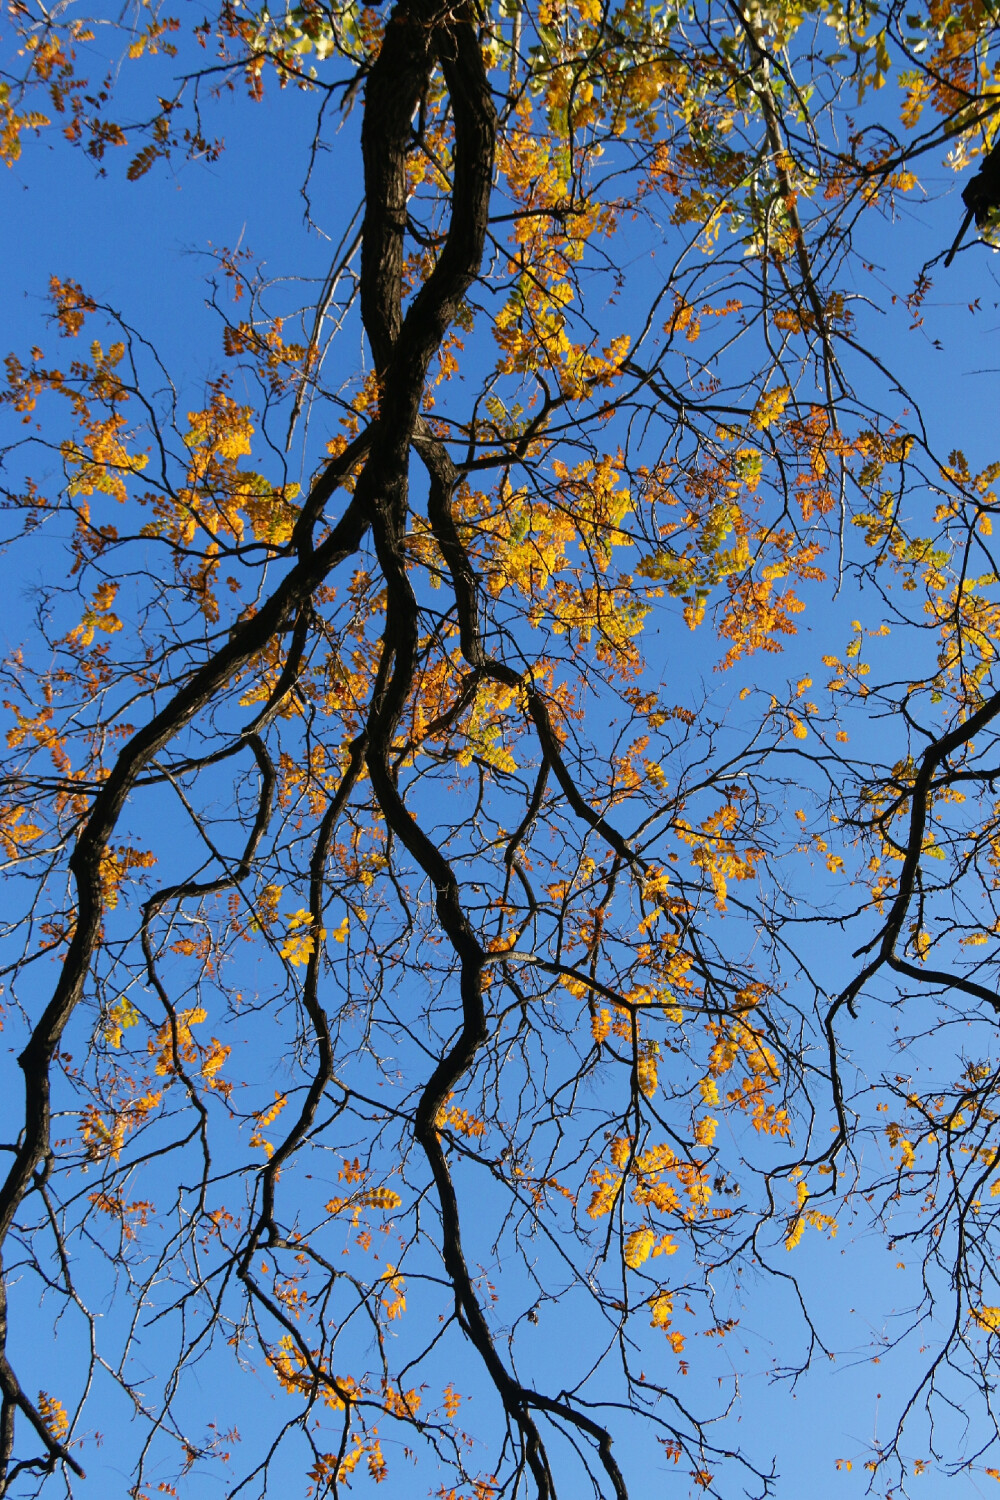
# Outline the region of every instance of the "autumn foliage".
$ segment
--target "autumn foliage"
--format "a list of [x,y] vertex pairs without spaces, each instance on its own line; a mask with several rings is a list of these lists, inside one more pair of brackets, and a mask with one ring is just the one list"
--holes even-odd
[[[999,1476],[992,1391],[1000,1342],[1000,1052],[996,1040],[1000,867],[997,491],[1000,463],[937,447],[887,348],[873,347],[871,248],[943,163],[961,173],[993,144],[1000,73],[993,10],[971,0],[884,6],[594,3],[260,6],[230,0],[203,18],[142,5],[124,18],[8,0],[0,81],[0,155],[17,174],[44,145],[137,183],[184,161],[227,164],[212,122],[220,97],[316,103],[311,152],[332,147],[352,202],[310,208],[340,241],[326,281],[302,297],[290,225],[286,266],[262,268],[245,248],[213,251],[212,301],[220,323],[196,397],[171,382],[135,310],[106,307],[66,266],[50,268],[38,346],[7,354],[0,473],[12,594],[22,556],[43,582],[3,673],[4,1174],[0,1195],[0,1494],[28,1494],[48,1477],[83,1495],[102,1428],[137,1500],[220,1474],[227,1493],[338,1494],[367,1482],[457,1500],[649,1493],[651,1462],[696,1494],[771,1493],[771,1455],[738,1425],[740,1379],[756,1358],[740,1332],[755,1282],[789,1292],[782,1371],[797,1377],[828,1345],[799,1266],[876,1231],[916,1274],[898,1348],[906,1384],[889,1424],[853,1465],[893,1493],[928,1468]],[[911,264],[900,241],[888,277],[915,328],[939,268]],[[39,1316],[62,1340],[39,1361]]]

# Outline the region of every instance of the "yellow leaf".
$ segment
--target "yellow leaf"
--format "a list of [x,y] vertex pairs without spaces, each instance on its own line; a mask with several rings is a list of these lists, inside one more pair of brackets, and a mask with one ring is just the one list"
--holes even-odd
[[636,1269],[649,1257],[656,1239],[654,1231],[650,1227],[646,1226],[640,1229],[632,1231],[626,1238],[624,1252],[624,1258],[627,1266],[631,1269]]
[[611,1027],[611,1018],[608,1009],[603,1009],[593,1015],[590,1023],[593,1040],[597,1045],[601,1045],[610,1033]]
[[139,1013],[126,996],[122,996],[108,1012],[108,1018],[103,1031],[104,1038],[115,1048],[120,1047],[124,1030],[137,1025],[140,1019]]
[[637,1060],[637,1074],[639,1089],[649,1099],[656,1093],[658,1085],[658,1078],[657,1059],[659,1051],[658,1043],[651,1040],[644,1043],[644,1050]]
[[402,1201],[400,1195],[393,1190],[382,1187],[367,1190],[359,1194],[355,1201],[361,1206],[375,1208],[387,1212],[399,1207]]
[[665,1291],[660,1291],[651,1298],[649,1304],[651,1315],[651,1326],[658,1327],[666,1329],[669,1325],[674,1304],[672,1295]]
[[58,1399],[51,1397],[43,1390],[39,1392],[38,1403],[38,1409],[47,1430],[56,1442],[63,1442],[69,1431],[69,1418],[62,1404]]
[[764,430],[780,417],[791,396],[790,388],[786,385],[764,394],[760,397],[751,416],[751,424],[759,430]]
[[717,1105],[719,1102],[719,1093],[718,1086],[714,1078],[709,1076],[701,1079],[698,1086],[703,1102],[710,1105]]

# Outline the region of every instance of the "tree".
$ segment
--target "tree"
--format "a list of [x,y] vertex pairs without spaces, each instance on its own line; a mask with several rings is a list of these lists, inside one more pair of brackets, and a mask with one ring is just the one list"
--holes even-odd
[[[1,150],[19,173],[45,140],[136,182],[186,158],[226,162],[210,118],[234,92],[313,110],[307,204],[343,241],[303,308],[295,261],[269,279],[245,249],[217,251],[211,286],[226,362],[190,409],[140,328],[62,269],[50,282],[52,351],[8,355],[3,485],[11,569],[43,567],[31,627],[4,667],[7,738],[2,804],[6,1026],[24,1084],[7,1092],[0,1359],[2,1493],[25,1493],[58,1474],[76,1491],[101,1423],[136,1496],[172,1492],[222,1457],[228,1492],[342,1493],[363,1476],[450,1496],[626,1494],[646,1441],[682,1482],[711,1493],[772,1491],[770,1457],[732,1425],[746,1349],[731,1347],[749,1282],[770,1276],[802,1304],[785,1366],[796,1377],[829,1345],[800,1271],[837,1230],[878,1228],[917,1263],[911,1313],[887,1336],[909,1374],[868,1470],[894,1494],[926,1466],[990,1468],[997,1336],[997,896],[1000,841],[994,664],[1000,621],[991,526],[999,464],[948,456],[877,341],[875,259],[891,257],[914,330],[931,311],[932,264],[919,270],[894,227],[945,152],[958,172],[994,144],[998,72],[993,10],[968,0],[904,7],[516,4],[303,5],[280,14],[228,1],[198,24],[147,6],[125,21],[9,4]],[[314,170],[335,123],[342,182],[358,190],[325,209]],[[227,1383],[247,1416],[239,1446],[203,1393]],[[38,1347],[39,1297],[61,1340]],[[572,1329],[556,1365],[543,1329]],[[943,251],[955,215],[927,215]]]

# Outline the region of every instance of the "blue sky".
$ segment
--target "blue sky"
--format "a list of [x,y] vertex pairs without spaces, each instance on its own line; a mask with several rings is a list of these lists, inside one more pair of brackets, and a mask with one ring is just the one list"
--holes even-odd
[[[58,341],[42,322],[48,276],[73,277],[152,340],[181,390],[181,410],[200,401],[204,380],[222,368],[219,321],[204,305],[208,247],[248,246],[271,273],[320,279],[326,272],[331,247],[360,195],[355,144],[357,114],[346,123],[336,153],[319,157],[313,194],[328,240],[303,228],[303,129],[313,106],[298,96],[271,94],[259,108],[233,98],[216,107],[212,132],[226,136],[227,150],[219,162],[159,167],[135,185],[123,181],[122,162],[112,154],[100,179],[89,162],[42,142],[27,141],[23,161],[0,178],[3,220],[17,229],[5,239],[4,345],[19,351],[36,342],[52,354]],[[739,1364],[752,1372],[742,1380],[739,1438],[759,1461],[777,1456],[779,1497],[859,1495],[865,1490],[864,1459],[913,1375],[913,1349],[872,1366],[868,1358],[913,1294],[913,1284],[876,1235],[851,1244],[844,1229],[838,1241],[803,1246],[800,1269],[823,1336],[837,1353],[836,1362],[820,1359],[794,1390],[772,1380],[770,1370],[805,1338],[787,1288],[765,1283],[748,1288],[737,1334]],[[996,434],[1000,284],[995,256],[982,248],[964,253],[947,273],[939,265],[917,329],[903,303],[923,262],[948,244],[958,215],[956,184],[942,168],[926,175],[935,193],[953,189],[945,200],[908,209],[874,233],[869,252],[880,303],[897,298],[882,312],[858,310],[858,336],[905,373],[942,453],[963,446],[974,463],[991,457]],[[848,588],[836,602],[827,598],[780,665],[788,677],[816,668],[816,656],[846,630],[858,604]],[[5,648],[14,645],[30,614],[25,588],[47,564],[44,538],[13,566],[2,630]],[[573,1338],[571,1322],[552,1310],[538,1328],[537,1369],[558,1374],[562,1342]],[[286,1398],[247,1376],[235,1420],[247,1428]],[[112,1440],[89,1458],[91,1494],[124,1490]],[[915,1482],[915,1492],[937,1500],[949,1483],[988,1495],[993,1481],[968,1475],[954,1482],[932,1472]],[[667,1466],[646,1461],[635,1492],[643,1498],[680,1487]],[[183,1492],[193,1500],[219,1493],[222,1477],[194,1472]],[[395,1475],[389,1488],[407,1499],[428,1493],[428,1475],[424,1468],[409,1481]],[[889,1042],[880,1020],[861,1020],[874,1034],[869,1055],[882,1056]],[[845,961],[829,939],[816,961],[835,968]],[[757,676],[752,665],[719,692],[725,697]],[[630,270],[637,299],[649,293],[638,264]],[[208,1364],[205,1394],[218,1395],[215,1366]],[[471,1365],[467,1377],[474,1397],[486,1401]],[[106,1427],[122,1420],[121,1408],[109,1403]],[[693,1368],[690,1383],[706,1394],[706,1379]],[[854,1462],[852,1473],[834,1469],[838,1458]],[[872,287],[861,277],[855,291],[864,299]],[[784,1269],[785,1251],[779,1246],[771,1257]],[[671,641],[670,669],[677,679],[676,653]],[[151,1334],[150,1363],[157,1361],[156,1336]],[[31,1338],[23,1340],[24,1358],[32,1360]]]

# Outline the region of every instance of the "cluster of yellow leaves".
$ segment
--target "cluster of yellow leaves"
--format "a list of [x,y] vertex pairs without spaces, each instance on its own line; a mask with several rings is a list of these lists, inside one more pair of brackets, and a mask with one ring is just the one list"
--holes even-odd
[[[594,1220],[608,1215],[622,1196],[628,1183],[630,1200],[638,1206],[685,1222],[701,1217],[713,1193],[704,1166],[694,1159],[680,1159],[668,1145],[656,1145],[636,1154],[630,1137],[617,1137],[610,1147],[611,1167],[596,1165],[588,1175],[593,1191],[586,1213]],[[665,1244],[660,1253],[672,1253],[677,1246]]]
[[909,1171],[913,1167],[916,1155],[914,1146],[904,1133],[904,1127],[895,1122],[889,1122],[884,1129],[891,1148],[899,1147],[901,1159],[900,1164],[900,1172]]
[[595,1043],[599,1046],[606,1040],[612,1029],[612,1019],[611,1014],[607,1008],[594,1009],[590,1022],[591,1033]]
[[63,281],[53,275],[49,284],[50,297],[54,306],[54,315],[64,336],[75,337],[80,332],[87,314],[96,311],[96,304],[80,285],[70,279]]
[[472,1496],[461,1494],[455,1489],[442,1487],[436,1492],[436,1500],[495,1500],[499,1487],[496,1475],[491,1474],[487,1476],[475,1478],[470,1481],[472,1486]]
[[39,131],[51,123],[48,115],[36,110],[17,110],[11,102],[12,92],[10,83],[0,82],[0,158],[11,168],[18,159],[21,152],[21,133],[27,130]]
[[161,1092],[148,1090],[143,1094],[135,1096],[108,1110],[103,1110],[96,1104],[88,1105],[79,1117],[81,1138],[89,1161],[112,1160],[117,1161],[128,1133],[142,1125],[153,1109],[158,1107],[162,1099]]
[[326,1204],[327,1211],[335,1215],[347,1210],[351,1213],[353,1226],[358,1224],[362,1211],[369,1208],[385,1212],[392,1212],[400,1206],[402,1201],[400,1195],[393,1190],[385,1187],[378,1187],[360,1191],[347,1197],[335,1197]]
[[231,1048],[213,1036],[206,1047],[196,1040],[191,1030],[192,1026],[202,1023],[208,1017],[205,1009],[199,1006],[180,1011],[160,1027],[155,1038],[148,1041],[147,1048],[150,1055],[156,1054],[155,1073],[162,1076],[176,1073],[182,1067],[197,1066],[198,1074],[206,1086],[226,1095],[231,1091],[231,1085],[219,1079],[217,1075],[231,1052]]
[[707,875],[713,889],[716,909],[725,911],[729,880],[743,881],[753,877],[757,864],[763,857],[763,851],[749,846],[740,851],[732,835],[737,827],[741,816],[739,807],[731,800],[710,815],[696,829],[683,819],[676,820],[674,827],[678,837],[691,848],[691,864]]
[[127,1204],[120,1189],[113,1192],[100,1191],[89,1194],[88,1199],[97,1210],[111,1218],[119,1225],[122,1236],[125,1241],[134,1241],[137,1235],[138,1229],[146,1227],[153,1204],[148,1200],[138,1200]]
[[[716,587],[734,575],[744,573],[751,565],[748,521],[737,499],[749,475],[738,454],[707,462],[687,478],[687,487],[701,503],[686,508],[680,518],[660,528],[666,534],[672,533],[670,544],[643,558],[636,567],[639,576],[664,582],[670,595],[683,601],[685,622],[692,631],[702,623],[710,595]],[[669,505],[679,503],[666,489],[667,474],[662,470],[647,479],[647,497]],[[687,534],[680,546],[681,533]]]
[[120,845],[116,848],[107,847],[101,857],[99,869],[104,903],[111,911],[117,907],[121,885],[132,869],[151,868],[157,861],[153,852],[137,850],[126,845]]
[[446,1415],[449,1420],[453,1419],[460,1407],[463,1397],[455,1391],[450,1383],[444,1388],[443,1399],[443,1403]]
[[776,1057],[764,1040],[764,1032],[744,1013],[707,1023],[706,1029],[713,1040],[709,1055],[709,1071],[702,1097],[716,1098],[709,1086],[732,1070],[738,1061],[743,1061],[746,1073],[740,1084],[725,1094],[726,1103],[747,1114],[756,1132],[786,1138],[791,1133],[787,1111],[771,1101],[771,1095],[781,1080],[781,1071]]
[[289,387],[298,385],[308,373],[315,356],[315,350],[299,343],[286,343],[283,336],[283,319],[278,317],[269,321],[261,329],[246,321],[227,326],[222,337],[227,356],[234,357],[249,353],[255,357],[258,368],[266,372],[270,391],[274,395],[279,395]]
[[[93,96],[85,97],[87,81],[76,73],[76,44],[94,41],[94,32],[85,20],[59,17],[43,10],[41,22],[31,15],[28,5],[18,4],[10,8],[8,17],[19,43],[18,56],[26,65],[17,83],[0,82],[0,158],[10,167],[20,158],[23,133],[33,129],[36,133],[52,123],[51,115],[25,105],[32,95],[40,94],[56,114],[64,115],[69,105],[71,119],[62,132],[73,143],[82,138],[85,104],[93,107],[97,102]],[[124,142],[121,130],[110,121],[96,117],[86,122],[91,138],[88,153],[99,158],[106,144]]]
[[[357,1226],[362,1212],[366,1209],[374,1209],[384,1212],[392,1212],[401,1205],[401,1197],[395,1191],[384,1186],[372,1187],[362,1187],[347,1196],[333,1198],[326,1205],[328,1213],[338,1214],[347,1210],[351,1213],[353,1226]],[[367,1168],[362,1168],[356,1157],[353,1161],[344,1160],[338,1175],[339,1179],[351,1184],[363,1184],[370,1174]]]
[[98,587],[91,602],[86,608],[81,623],[69,631],[65,639],[70,643],[82,648],[91,645],[96,630],[106,634],[114,634],[122,629],[122,622],[112,609],[118,590],[118,585],[106,581]]
[[274,1349],[266,1355],[267,1362],[274,1371],[283,1389],[293,1394],[301,1394],[311,1397],[318,1392],[326,1406],[333,1410],[345,1410],[364,1390],[350,1375],[334,1376],[316,1350],[306,1356],[291,1335],[284,1335]]
[[269,883],[262,888],[257,897],[254,914],[257,925],[266,931],[276,924],[278,920],[278,907],[284,888],[281,884]]
[[828,1230],[832,1238],[836,1233],[836,1222],[834,1216],[806,1207],[811,1192],[804,1180],[798,1180],[796,1192],[796,1205],[785,1236],[785,1247],[788,1252],[797,1246],[801,1239],[807,1224],[819,1230]]
[[655,1039],[647,1038],[642,1041],[636,1062],[636,1073],[639,1089],[646,1098],[651,1098],[655,1095],[658,1085],[658,1059],[660,1051],[659,1043]]
[[450,1093],[439,1110],[435,1122],[438,1129],[449,1127],[460,1135],[476,1138],[486,1134],[488,1127],[487,1123],[466,1110],[451,1104],[451,1097]]
[[184,481],[176,491],[152,496],[153,520],[143,526],[142,535],[165,538],[186,552],[201,534],[201,562],[182,574],[208,620],[217,621],[219,610],[212,582],[219,566],[220,541],[227,540],[239,546],[249,536],[276,549],[287,543],[299,511],[293,502],[300,489],[295,483],[274,487],[262,475],[240,466],[240,459],[251,455],[254,430],[252,407],[235,402],[226,392],[226,379],[220,378],[210,386],[208,406],[188,412],[188,429],[183,438],[190,454]]
[[137,1009],[127,997],[123,995],[108,1010],[102,1030],[104,1038],[113,1048],[120,1048],[125,1031],[139,1024],[141,1017]]
[[[287,918],[288,934],[279,951],[281,956],[294,966],[302,966],[308,963],[316,949],[317,935],[313,928],[314,919],[312,913],[304,909],[300,909]],[[318,934],[319,942],[325,941],[326,929],[320,928]]]
[[62,776],[70,776],[72,769],[70,760],[65,748],[65,739],[52,724],[53,710],[48,706],[42,709],[33,717],[23,714],[14,703],[4,699],[4,705],[16,718],[16,726],[7,732],[6,738],[9,748],[17,748],[30,739],[38,748],[47,750],[56,769]]
[[648,1304],[651,1314],[650,1325],[664,1332],[674,1353],[679,1354],[683,1351],[685,1343],[684,1335],[678,1331],[671,1328],[672,1316],[674,1309],[674,1295],[666,1289],[659,1289],[649,1300]]
[[500,374],[546,371],[555,377],[566,397],[582,399],[596,389],[613,382],[627,353],[630,339],[623,336],[598,353],[593,342],[574,342],[569,333],[568,309],[575,296],[569,273],[582,258],[587,242],[597,233],[612,228],[615,211],[583,196],[566,212],[569,157],[561,142],[531,129],[531,100],[523,96],[518,112],[499,144],[498,165],[510,195],[520,210],[515,219],[508,270],[514,282],[508,299],[494,321],[494,335],[501,351]]
[[575,1204],[576,1200],[574,1193],[554,1176],[544,1177],[533,1176],[526,1168],[514,1166],[512,1176],[518,1188],[526,1190],[536,1208],[540,1208],[548,1203],[549,1192],[552,1191],[571,1203]]
[[38,1409],[47,1430],[56,1442],[63,1443],[68,1434],[69,1430],[69,1418],[61,1402],[41,1389],[38,1396]]
[[[496,683],[485,683],[478,686],[471,708],[461,725],[464,742],[458,752],[457,759],[459,766],[468,766],[475,762],[509,773],[517,770],[517,762],[505,742],[511,734],[506,712],[519,697],[518,688]],[[426,718],[424,712],[414,708],[414,740],[419,730],[418,720]]]
[[[47,393],[68,402],[75,425],[74,434],[59,443],[67,478],[67,492],[76,499],[74,546],[77,568],[116,538],[116,528],[93,520],[89,498],[100,493],[122,504],[129,495],[128,480],[141,474],[148,464],[148,453],[137,449],[124,412],[132,393],[118,371],[125,355],[125,343],[118,341],[105,350],[95,339],[90,348],[91,361],[73,360],[68,374],[43,366],[42,350],[33,348],[30,365],[24,366],[13,354],[6,359],[7,387],[0,398],[30,422],[40,397]],[[75,338],[95,305],[76,283],[51,278],[50,297],[62,335]],[[36,495],[34,503],[44,505],[44,500]]]
[[22,858],[26,852],[26,847],[42,836],[43,830],[38,824],[30,820],[31,816],[25,808],[8,804],[0,804],[0,845],[10,860]]
[[[801,614],[806,606],[786,580],[820,581],[827,575],[815,562],[824,549],[820,542],[801,543],[791,531],[771,527],[766,534],[768,545],[778,553],[777,559],[729,581],[729,593],[718,634],[733,643],[718,667],[722,671],[742,658],[760,651],[776,652],[781,650],[780,637],[796,634],[793,616]],[[757,532],[757,539],[762,541],[765,532]]]
[[254,1115],[255,1127],[250,1139],[250,1147],[255,1148],[262,1148],[269,1159],[273,1155],[274,1147],[263,1134],[263,1130],[276,1120],[287,1104],[287,1095],[275,1090],[275,1099],[273,1104],[258,1112]]
[[[674,466],[662,464],[644,474],[645,498],[650,505],[681,508],[679,516],[659,526],[665,544],[638,564],[639,575],[664,582],[669,593],[683,602],[685,623],[693,630],[703,621],[709,600],[721,584],[727,593],[718,628],[720,637],[732,642],[719,671],[758,651],[780,651],[782,637],[795,634],[794,618],[805,607],[792,586],[797,582],[821,581],[825,575],[817,561],[824,547],[820,541],[800,538],[793,530],[760,525],[754,518],[765,455],[740,427],[722,427],[716,436],[727,446],[687,467],[682,476],[686,502],[676,492]],[[827,512],[834,502],[827,478],[831,460],[848,456],[853,448],[837,433],[831,433],[828,414],[820,408],[785,420],[791,390],[786,385],[761,395],[749,418],[750,428],[761,432],[780,422],[797,455],[799,467],[793,483],[805,520],[815,511]],[[692,308],[675,308],[674,323],[689,325]]]
[[[901,120],[908,129],[915,128],[927,103],[941,116],[956,116],[970,128],[968,136],[960,137],[951,161],[957,171],[964,168],[983,133],[988,143],[995,139],[995,124],[989,116],[984,130],[977,111],[968,111],[970,97],[993,97],[1000,89],[1000,65],[989,66],[983,43],[984,16],[973,0],[933,0],[925,9],[907,16],[907,24],[917,33],[911,40],[922,52],[929,40],[935,44],[921,60],[922,68],[899,73],[902,89]],[[888,73],[888,58],[883,58],[883,72]]]
[[[405,1288],[404,1278],[396,1272],[396,1268],[391,1264],[387,1263],[384,1279],[385,1288],[389,1295],[384,1295],[379,1298],[385,1316],[391,1321],[402,1316],[406,1309]],[[389,1194],[392,1198],[397,1195]],[[398,1203],[391,1206],[398,1206]]]
[[750,419],[752,427],[764,431],[780,418],[791,396],[790,387],[783,385],[761,394],[756,403]]
[[365,1458],[369,1477],[378,1484],[388,1477],[388,1468],[380,1444],[376,1428],[368,1434],[361,1434],[356,1432],[351,1435],[352,1447],[342,1456],[330,1453],[320,1455],[312,1468],[308,1471],[312,1484],[307,1493],[319,1495],[329,1493],[333,1485],[348,1482],[363,1457]]
[[630,1232],[625,1239],[623,1251],[623,1258],[629,1269],[636,1270],[651,1256],[657,1256],[663,1254],[671,1255],[676,1253],[678,1247],[672,1236],[668,1234],[657,1236],[654,1230],[647,1225]]
[[[189,456],[182,481],[134,497],[153,513],[140,532],[174,543],[176,570],[210,621],[218,620],[219,609],[213,586],[223,541],[240,546],[246,539],[279,549],[289,541],[298,512],[296,483],[275,486],[240,462],[251,454],[254,431],[252,408],[229,397],[225,376],[210,384],[208,405],[188,413],[188,430],[182,434]],[[149,454],[136,448],[124,413],[132,392],[120,373],[127,346],[117,341],[105,351],[97,340],[91,344],[91,362],[75,360],[68,374],[44,366],[37,348],[28,367],[12,356],[7,359],[7,389],[0,398],[29,420],[42,393],[57,395],[70,402],[76,430],[60,444],[70,492],[78,501],[75,547],[78,565],[117,538],[117,531],[93,519],[89,497],[105,494],[121,504],[130,496],[129,482],[148,468]],[[282,342],[280,324],[259,335],[248,325],[241,325],[229,340],[252,350],[276,381],[279,367],[305,358],[305,352]],[[76,336],[96,304],[75,282],[52,279],[50,293],[58,326],[64,335]],[[68,639],[88,645],[95,629],[115,630],[109,600],[101,600]]]
[[484,494],[464,488],[459,495],[459,511],[468,531],[468,542],[490,593],[497,599],[513,589],[527,604],[527,621],[534,627],[545,626],[574,646],[594,641],[598,658],[633,671],[638,658],[634,642],[648,613],[648,588],[636,586],[630,573],[608,578],[615,551],[632,543],[625,523],[633,508],[632,492],[620,483],[621,455],[605,455],[599,460],[588,459],[570,469],[557,461],[553,464],[552,486],[543,496],[525,489],[514,491],[505,478],[492,501]]
[[1000,1333],[1000,1308],[989,1306],[981,1306],[970,1309],[971,1315],[978,1326],[990,1333]]
[[[318,1351],[304,1352],[290,1335],[285,1335],[266,1357],[282,1388],[290,1394],[305,1397],[311,1404],[318,1396],[332,1411],[351,1411],[362,1398],[372,1398],[374,1394],[364,1380],[359,1382],[349,1375],[334,1375]],[[366,1456],[369,1475],[377,1484],[385,1479],[388,1471],[380,1446],[377,1425],[365,1431],[350,1433],[352,1446],[342,1460],[331,1454],[321,1455],[310,1475],[318,1493],[326,1493],[332,1480],[343,1483],[354,1472],[362,1458]],[[409,1389],[404,1393],[383,1380],[381,1387],[382,1406],[387,1415],[406,1422],[416,1421],[421,1405],[421,1393],[416,1389]],[[453,1410],[458,1408],[451,1391]]]
[[[386,1412],[403,1420],[412,1419],[419,1411],[422,1401],[421,1393],[413,1387],[404,1393],[383,1381],[382,1390],[382,1398]],[[447,1388],[446,1388],[445,1403],[447,1408]]]
[[[126,417],[118,408],[129,400],[129,392],[114,370],[124,358],[125,346],[120,342],[113,344],[107,351],[95,340],[91,345],[92,366],[75,360],[70,370],[74,380],[73,405],[78,427],[78,437],[65,439],[60,446],[63,459],[70,477],[67,491],[74,497],[106,494],[121,504],[128,496],[127,478],[141,473],[148,465],[148,453],[130,451]],[[95,415],[87,403],[88,399],[110,408],[107,415]],[[61,387],[53,382],[52,388],[58,391]],[[81,550],[85,541],[81,535]]]
[[[696,629],[704,619],[708,602],[721,585],[726,590],[718,629],[720,637],[733,643],[717,669],[725,670],[743,657],[761,650],[780,651],[781,637],[796,633],[792,617],[804,608],[791,583],[821,580],[825,575],[816,562],[823,545],[815,540],[802,540],[792,530],[759,525],[755,518],[764,460],[759,448],[745,445],[739,428],[721,428],[720,440],[736,439],[737,444],[689,466],[682,479],[687,501],[678,496],[673,466],[664,463],[642,475],[648,505],[678,512],[658,528],[665,543],[638,563],[639,575],[662,581],[671,595],[681,600],[688,628]],[[782,401],[773,400],[772,422]],[[796,422],[788,425],[798,435],[803,424]],[[820,462],[815,452],[810,462]]]

